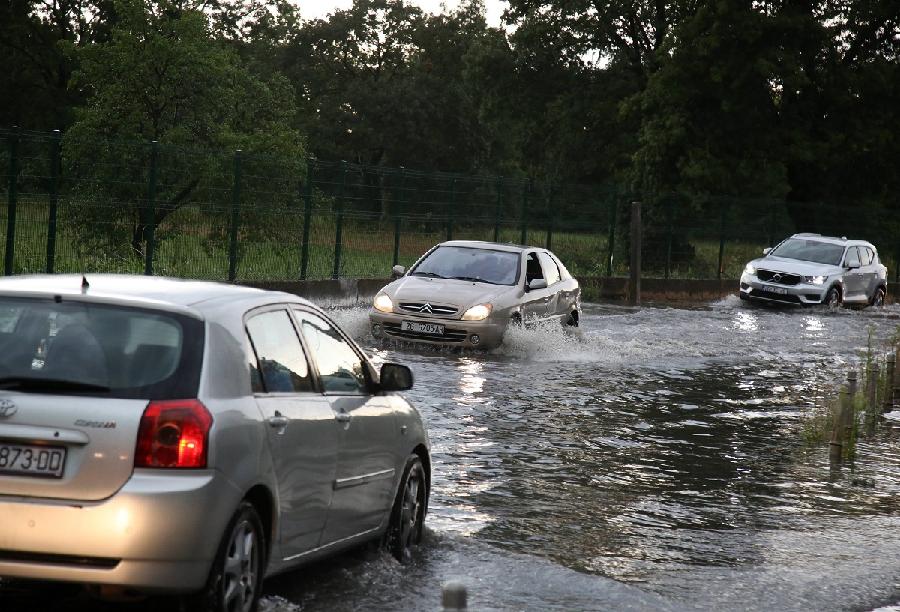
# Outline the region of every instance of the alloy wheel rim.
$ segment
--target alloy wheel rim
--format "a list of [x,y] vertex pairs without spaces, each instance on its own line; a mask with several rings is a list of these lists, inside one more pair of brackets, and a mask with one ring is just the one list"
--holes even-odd
[[255,594],[257,573],[259,565],[257,539],[256,533],[249,521],[242,521],[233,531],[225,559],[223,582],[223,592],[225,607],[229,612],[247,612],[251,609]]
[[411,545],[415,539],[419,526],[419,516],[421,507],[421,503],[419,494],[420,482],[418,471],[413,471],[410,475],[404,494],[404,498],[401,513],[401,545],[404,551],[404,555],[408,554]]

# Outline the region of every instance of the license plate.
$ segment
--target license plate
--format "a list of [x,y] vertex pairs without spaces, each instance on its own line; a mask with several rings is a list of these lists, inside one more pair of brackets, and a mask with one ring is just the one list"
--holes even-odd
[[787,295],[787,289],[785,288],[770,286],[762,286],[762,290],[766,292],[783,295]]
[[421,323],[406,321],[402,321],[401,326],[401,331],[409,331],[433,335],[443,335],[444,333],[445,326],[441,324],[425,323]]
[[61,478],[64,470],[66,454],[65,448],[33,445],[19,445],[0,442],[0,473],[18,475],[57,478]]

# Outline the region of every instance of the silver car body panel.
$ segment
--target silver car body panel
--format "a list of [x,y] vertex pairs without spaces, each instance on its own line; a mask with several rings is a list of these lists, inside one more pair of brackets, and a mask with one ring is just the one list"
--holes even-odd
[[[207,470],[133,469],[137,429],[147,401],[0,391],[0,398],[11,398],[20,408],[11,417],[0,419],[0,440],[65,444],[70,452],[64,478],[53,481],[0,474],[0,576],[120,585],[155,591],[189,591],[202,587],[226,525],[243,498],[268,499],[271,510],[262,519],[271,526],[268,574],[280,572],[384,533],[408,455],[415,451],[421,453],[430,479],[429,441],[419,413],[397,393],[377,393],[348,400],[322,393],[254,395],[250,387],[249,346],[243,320],[246,312],[276,304],[309,311],[327,320],[327,315],[309,302],[292,294],[214,283],[115,275],[86,275],[90,287],[83,292],[81,275],[12,277],[0,280],[0,295],[87,301],[161,310],[192,316],[205,322],[205,341],[198,397],[214,418],[209,437]],[[291,418],[280,441],[278,432],[265,420],[277,410]],[[360,355],[373,385],[378,375],[352,339],[343,337]],[[341,409],[352,414],[348,422],[336,419]],[[315,446],[297,448],[291,442]],[[279,454],[287,449],[293,459]],[[116,427],[98,427],[113,421]]]
[[[485,348],[493,348],[501,344],[508,324],[516,316],[527,324],[557,323],[563,324],[580,311],[580,288],[556,256],[543,248],[477,241],[456,240],[440,243],[419,258],[405,275],[381,289],[393,302],[393,312],[387,313],[371,308],[369,314],[371,325],[378,325],[378,333],[403,340],[428,344]],[[496,250],[519,254],[519,273],[515,285],[499,285],[465,280],[436,278],[410,275],[418,265],[436,249],[443,246]],[[546,288],[526,290],[527,260],[529,254],[544,253],[559,266],[560,279]],[[446,328],[443,337],[420,335],[416,337],[401,335],[400,329],[404,321],[442,325]],[[462,316],[470,307],[487,302],[493,306],[487,319],[480,321],[463,321]],[[429,306],[427,311],[405,308],[405,304]],[[478,343],[472,341],[473,335],[478,336]]]

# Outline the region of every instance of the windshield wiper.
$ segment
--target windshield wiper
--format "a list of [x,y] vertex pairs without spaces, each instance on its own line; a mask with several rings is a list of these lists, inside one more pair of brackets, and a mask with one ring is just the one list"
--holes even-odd
[[461,280],[475,282],[480,282],[490,284],[498,285],[502,283],[500,283],[481,278],[476,277],[464,276],[455,276],[450,278],[457,280]]
[[34,391],[40,391],[44,390],[53,391],[83,391],[106,392],[110,392],[110,387],[92,383],[61,379],[28,377],[22,376],[13,376],[9,377],[0,377],[0,389],[11,390]]
[[431,272],[415,272],[411,274],[413,275],[411,276],[420,276],[431,277],[435,278],[446,279],[447,277]]

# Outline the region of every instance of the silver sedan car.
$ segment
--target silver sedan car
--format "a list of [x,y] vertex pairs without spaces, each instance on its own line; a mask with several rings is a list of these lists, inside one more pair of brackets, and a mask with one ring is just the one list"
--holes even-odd
[[191,609],[251,612],[257,607],[263,577],[365,541],[379,538],[398,559],[406,560],[422,537],[430,486],[429,442],[418,412],[396,392],[412,387],[411,371],[403,365],[384,364],[378,373],[357,345],[318,308],[294,295],[221,284],[137,276],[65,275],[0,279],[0,576],[83,583],[110,595],[134,591],[184,593]]
[[434,246],[407,271],[398,265],[393,271],[399,278],[386,286],[376,295],[369,317],[372,335],[416,342],[477,348],[492,348],[501,344],[508,325],[550,322],[578,326],[580,310],[580,287],[559,259],[547,249],[477,241],[449,241]]

